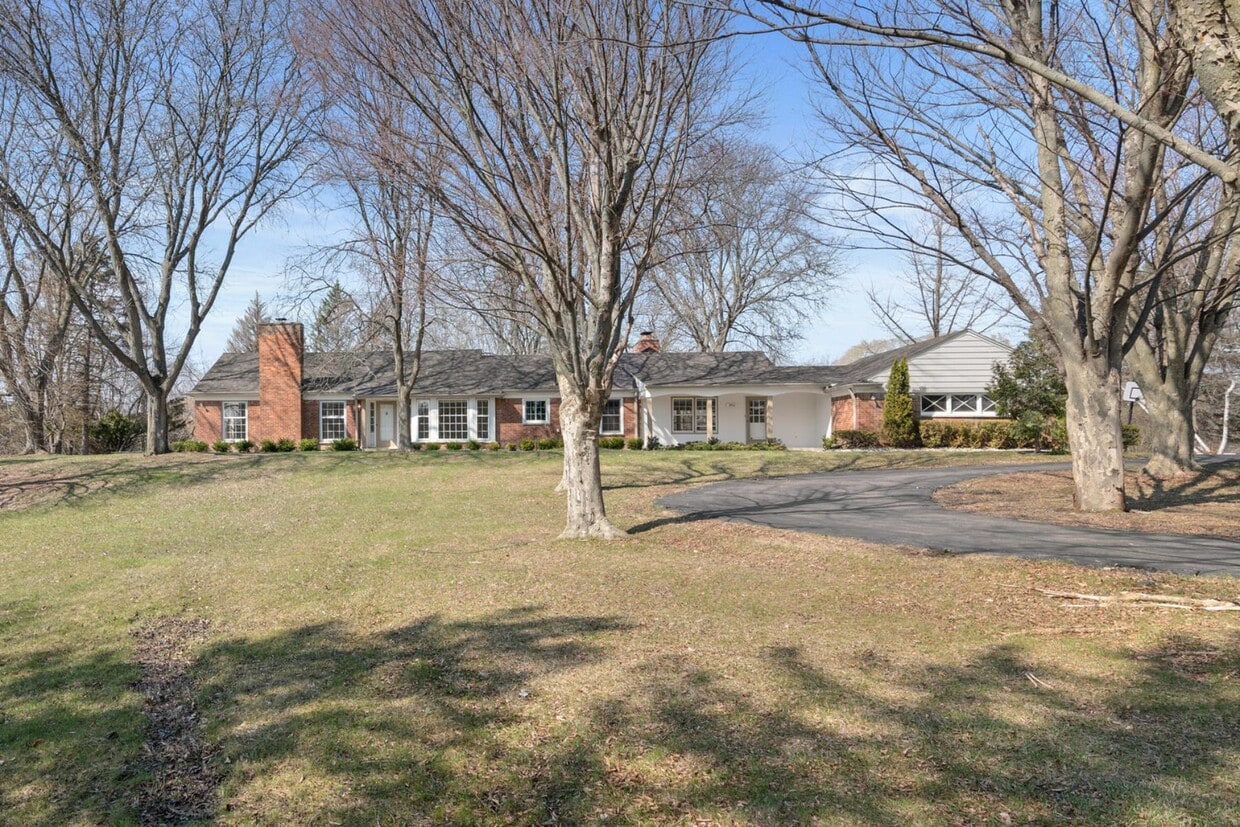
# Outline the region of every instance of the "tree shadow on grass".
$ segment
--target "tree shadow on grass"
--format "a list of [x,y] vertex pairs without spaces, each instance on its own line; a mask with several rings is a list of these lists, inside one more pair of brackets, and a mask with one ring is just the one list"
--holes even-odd
[[1140,476],[1129,500],[1129,509],[1152,512],[1178,506],[1235,504],[1240,501],[1240,471],[1235,464],[1221,464],[1206,466],[1201,472],[1178,478],[1162,479]]
[[[755,684],[728,677],[729,664],[656,653],[629,670],[621,683],[544,691],[544,680],[608,659],[616,636],[633,630],[617,617],[546,617],[534,608],[495,613],[480,620],[450,622],[431,616],[392,631],[357,636],[334,624],[310,626],[266,639],[223,641],[203,653],[199,666],[223,753],[232,758],[222,790],[238,818],[262,823],[324,818],[341,823],[659,823],[732,822],[779,824],[825,821],[890,825],[914,822],[999,823],[1007,813],[1016,823],[1126,823],[1145,820],[1218,822],[1234,803],[1240,742],[1237,692],[1227,678],[1240,669],[1240,635],[1223,647],[1190,637],[1169,637],[1151,649],[1126,653],[1124,677],[1104,678],[1038,666],[1016,645],[994,645],[961,664],[936,662],[900,669],[872,657],[832,670],[812,662],[795,644],[735,656],[759,661],[762,678]],[[298,780],[320,779],[321,798],[295,804]],[[582,712],[561,716],[575,692],[583,695]]]
[[[1109,654],[1105,668],[1084,671],[1039,665],[1019,644],[990,645],[966,659],[929,657],[909,667],[890,663],[873,650],[838,656],[826,666],[793,643],[717,656],[644,651],[632,625],[617,617],[551,615],[529,606],[462,621],[427,616],[395,629],[360,633],[337,623],[311,624],[261,638],[218,639],[201,647],[191,668],[221,781],[219,814],[240,823],[447,824],[716,823],[782,824],[828,822],[900,825],[911,823],[1226,823],[1233,815],[1240,781],[1239,634],[1223,640],[1169,634],[1150,647]],[[31,825],[135,820],[134,797],[141,785],[144,721],[132,688],[138,672],[116,652],[44,651],[4,660],[0,692],[0,800],[7,816]],[[636,659],[608,682],[591,683],[620,651]]]
[[0,655],[0,822],[40,827],[76,823],[110,823],[131,813],[132,798],[140,781],[133,770],[140,752],[144,731],[140,699],[129,690],[139,671],[125,660],[123,651],[110,649],[83,652],[66,648],[38,650],[15,657]]

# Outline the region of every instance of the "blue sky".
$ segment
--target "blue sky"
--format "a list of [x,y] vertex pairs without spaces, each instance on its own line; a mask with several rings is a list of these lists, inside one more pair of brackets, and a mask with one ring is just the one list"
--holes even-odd
[[[204,368],[213,362],[223,350],[234,322],[257,291],[268,303],[277,302],[285,292],[285,261],[332,234],[338,221],[325,209],[299,204],[287,206],[280,215],[256,229],[242,243],[217,304],[203,326],[194,351],[195,361]],[[813,90],[798,70],[799,47],[779,35],[764,35],[748,38],[737,45],[743,62],[743,78],[756,88],[768,116],[761,137],[790,159],[802,159],[819,155],[822,145],[809,103]],[[858,251],[846,255],[841,285],[819,316],[803,330],[803,340],[791,356],[795,362],[831,361],[860,340],[886,337],[867,306],[863,290],[872,282],[881,287],[902,265],[897,255]]]

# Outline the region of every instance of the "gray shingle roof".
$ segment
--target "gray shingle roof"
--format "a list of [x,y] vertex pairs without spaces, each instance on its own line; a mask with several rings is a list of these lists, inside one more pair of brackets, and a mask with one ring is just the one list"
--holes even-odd
[[[715,353],[623,353],[613,381],[617,389],[633,390],[639,381],[653,387],[746,385],[750,384],[796,384],[833,385],[867,381],[871,376],[884,371],[898,358],[911,358],[963,334],[955,333],[872,355],[845,366],[776,366],[761,352],[746,351]],[[423,394],[462,395],[523,391],[555,393],[557,388],[552,360],[546,355],[490,355],[478,350],[424,351],[416,391]],[[385,350],[366,353],[306,353],[302,389],[308,393],[335,393],[357,396],[390,396],[395,394],[395,375],[391,353]],[[258,362],[256,353],[224,353],[190,392],[196,396],[258,392]]]

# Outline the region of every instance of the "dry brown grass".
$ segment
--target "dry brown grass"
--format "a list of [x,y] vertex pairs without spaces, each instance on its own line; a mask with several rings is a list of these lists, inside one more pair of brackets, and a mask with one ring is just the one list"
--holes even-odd
[[1139,472],[1130,472],[1127,476],[1129,512],[1085,513],[1074,511],[1072,477],[1069,471],[1014,474],[973,479],[935,491],[934,499],[947,508],[1037,522],[1170,534],[1203,535],[1240,538],[1240,468],[1213,468],[1177,479],[1160,480]]
[[[134,823],[150,779],[134,629],[169,616],[210,621],[210,636],[195,647],[189,669],[217,791],[214,824],[1002,824],[1226,824],[1240,801],[1240,618],[1130,605],[1077,609],[1035,594],[1032,586],[1099,593],[1146,589],[1235,599],[1240,585],[1228,578],[1185,578],[974,555],[931,557],[850,541],[719,522],[672,523],[616,543],[555,541],[563,516],[556,456],[467,455],[283,457],[206,479],[187,461],[184,480],[142,483],[0,516],[0,821],[26,825]],[[625,527],[666,517],[655,498],[694,480],[775,472],[762,457],[606,457],[609,512]]]

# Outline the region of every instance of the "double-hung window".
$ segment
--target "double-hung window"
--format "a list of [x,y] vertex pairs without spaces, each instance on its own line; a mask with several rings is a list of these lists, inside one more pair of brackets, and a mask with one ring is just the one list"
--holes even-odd
[[620,399],[609,399],[605,404],[601,420],[600,428],[600,432],[604,434],[618,434],[623,433],[622,410],[622,403]]
[[479,440],[490,440],[490,401],[486,399],[478,399],[476,402],[476,438]]
[[224,402],[222,406],[222,427],[223,439],[230,442],[234,442],[247,439],[248,429],[248,406],[246,402]]
[[547,424],[549,421],[549,414],[548,401],[545,399],[525,399],[523,402],[523,424]]
[[438,405],[438,437],[442,440],[465,440],[469,438],[468,417],[468,406],[466,400],[439,400]]
[[419,440],[429,440],[430,436],[430,407],[428,401],[422,400],[417,402],[417,434],[416,438]]
[[320,405],[320,441],[333,441],[343,439],[347,436],[347,432],[345,420],[345,401],[322,401]]
[[[705,433],[709,430],[714,433],[718,432],[717,423],[717,401],[705,398],[696,397],[672,398],[673,432],[692,433]],[[708,430],[708,419],[714,420],[709,423],[711,426]]]

